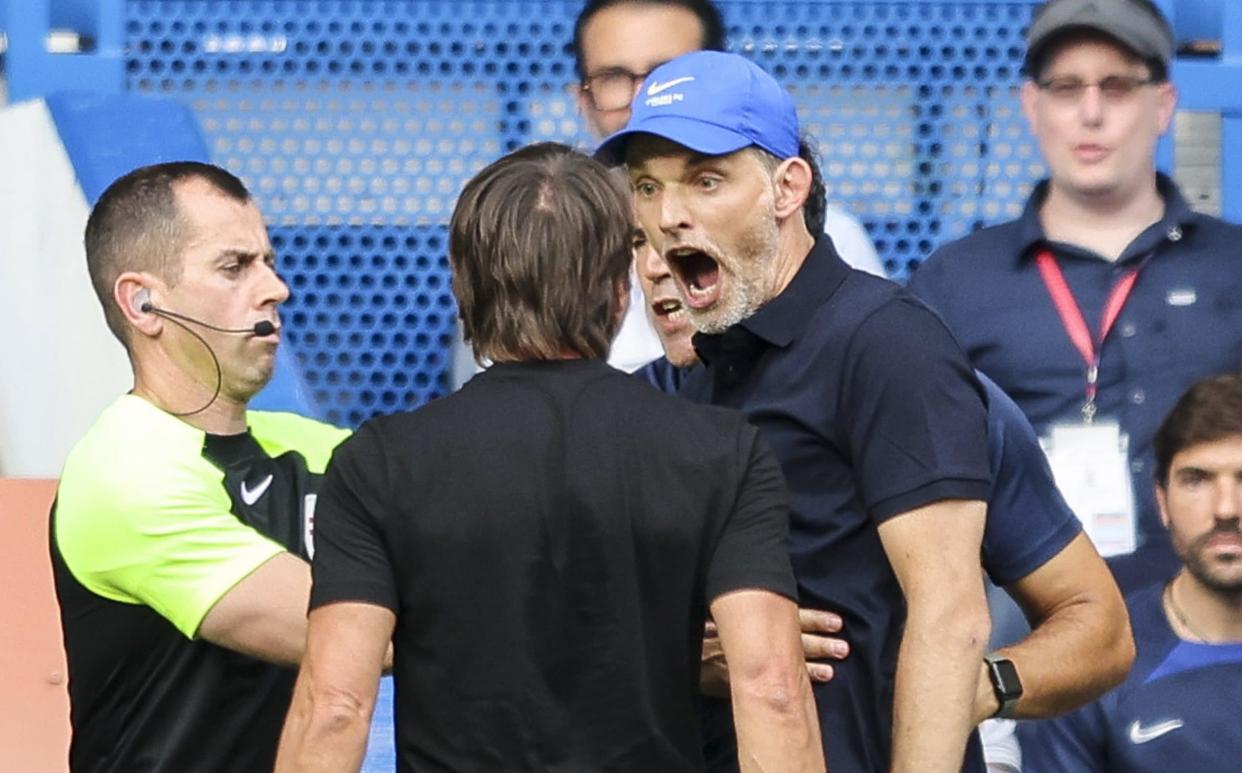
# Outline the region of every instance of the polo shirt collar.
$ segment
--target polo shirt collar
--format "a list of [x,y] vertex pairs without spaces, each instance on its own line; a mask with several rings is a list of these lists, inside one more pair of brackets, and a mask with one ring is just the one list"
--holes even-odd
[[[1145,231],[1129,246],[1119,262],[1127,261],[1136,255],[1149,253],[1174,230],[1182,231],[1194,225],[1195,213],[1181,194],[1175,183],[1165,173],[1157,172],[1157,189],[1165,204],[1165,211],[1160,221]],[[1018,223],[1016,259],[1019,263],[1034,256],[1039,248],[1048,243],[1038,214],[1048,194],[1049,180],[1045,179],[1037,184],[1028,199]]]
[[816,309],[838,289],[850,272],[850,268],[837,254],[830,239],[821,237],[816,242],[792,280],[780,294],[766,303],[749,317],[717,335],[697,334],[693,337],[694,347],[704,361],[709,362],[726,350],[755,347],[742,344],[744,339],[755,339],[754,344],[761,342],[781,348],[786,347],[804,331]]

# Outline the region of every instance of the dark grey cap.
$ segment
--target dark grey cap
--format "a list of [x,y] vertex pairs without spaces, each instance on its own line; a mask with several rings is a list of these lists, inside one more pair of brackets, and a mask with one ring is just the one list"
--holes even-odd
[[1028,75],[1041,55],[1046,44],[1058,38],[1060,33],[1076,29],[1094,31],[1112,38],[1144,60],[1158,60],[1167,68],[1174,54],[1174,37],[1168,22],[1154,5],[1144,0],[1050,0],[1038,10],[1027,32],[1027,54],[1023,69]]

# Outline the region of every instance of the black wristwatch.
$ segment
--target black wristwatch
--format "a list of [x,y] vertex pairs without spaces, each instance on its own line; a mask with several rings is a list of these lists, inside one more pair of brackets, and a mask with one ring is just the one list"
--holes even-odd
[[1016,668],[1010,660],[992,655],[985,655],[984,658],[993,690],[999,704],[999,709],[992,717],[999,718],[1011,718],[1014,710],[1023,693],[1022,685]]

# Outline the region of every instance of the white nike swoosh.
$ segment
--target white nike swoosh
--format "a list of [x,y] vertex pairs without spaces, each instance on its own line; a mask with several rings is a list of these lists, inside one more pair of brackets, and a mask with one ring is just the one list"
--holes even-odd
[[648,96],[653,96],[682,83],[693,81],[696,79],[693,75],[677,78],[662,84],[653,82],[647,91]]
[[1128,734],[1132,743],[1137,745],[1149,742],[1183,726],[1182,720],[1174,719],[1143,727],[1137,719],[1129,725]]
[[254,489],[249,489],[245,481],[241,483],[240,490],[242,501],[248,506],[254,505],[260,499],[270,486],[273,481],[273,474],[269,474],[266,478],[261,481]]

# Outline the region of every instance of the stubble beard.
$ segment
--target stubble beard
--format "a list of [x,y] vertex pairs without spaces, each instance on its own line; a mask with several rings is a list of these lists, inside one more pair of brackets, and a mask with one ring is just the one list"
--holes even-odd
[[1198,537],[1177,551],[1187,570],[1198,582],[1214,594],[1236,601],[1242,596],[1242,557],[1232,562],[1214,561],[1206,556],[1208,541],[1220,534],[1231,534],[1242,538],[1242,533],[1236,524],[1232,526],[1219,526]]
[[[690,319],[696,330],[708,334],[718,334],[752,315],[770,299],[771,289],[775,285],[776,255],[779,244],[779,231],[774,216],[765,216],[741,236],[733,253],[727,260],[731,270],[726,277],[732,282],[715,306],[702,312],[690,311]],[[716,253],[724,257],[725,252]]]

